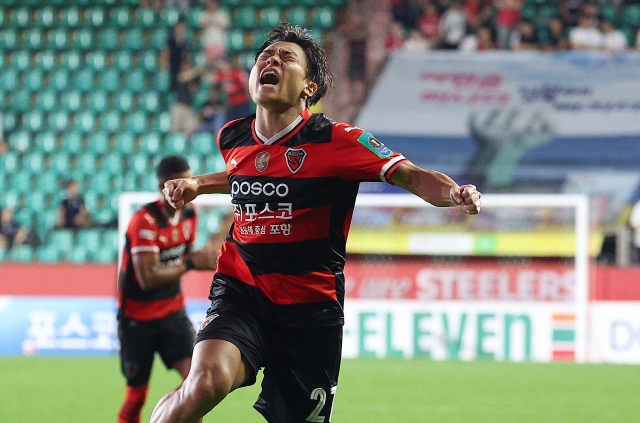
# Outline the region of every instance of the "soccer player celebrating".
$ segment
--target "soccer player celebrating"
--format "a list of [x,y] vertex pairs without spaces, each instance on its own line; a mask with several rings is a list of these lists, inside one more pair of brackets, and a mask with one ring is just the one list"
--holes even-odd
[[[118,416],[118,423],[139,423],[141,410],[145,402],[154,356],[157,351],[165,365],[176,370],[185,378],[189,372],[195,332],[185,310],[185,305],[180,286],[180,276],[191,269],[214,270],[217,252],[214,238],[204,249],[191,253],[196,233],[196,209],[190,204],[179,210],[172,208],[161,195],[157,201],[147,204],[134,214],[128,226],[120,273],[118,308],[118,332],[121,345],[121,369],[127,381],[125,399]],[[162,159],[157,167],[157,174],[160,190],[167,180],[193,176],[189,166],[183,157],[169,156]]]
[[480,194],[473,185],[460,186],[444,174],[415,166],[400,154],[392,151],[366,131],[348,124],[335,122],[320,114],[312,114],[308,107],[323,98],[332,80],[324,50],[305,29],[283,23],[269,32],[267,41],[259,48],[249,79],[250,94],[257,106],[256,115],[229,122],[218,134],[218,145],[226,163],[226,172],[168,181],[165,185],[165,199],[180,210],[199,194],[230,192],[234,209],[234,223],[221,249],[210,292],[211,306],[197,336],[191,372],[181,387],[165,395],[157,404],[151,418],[152,423],[195,422],[211,410],[234,389],[254,384],[258,370],[263,369],[262,390],[254,407],[271,423],[329,422],[337,386],[341,355],[343,317],[345,245],[359,182],[379,180],[395,184],[437,206],[452,206],[466,214],[477,214],[480,209]]

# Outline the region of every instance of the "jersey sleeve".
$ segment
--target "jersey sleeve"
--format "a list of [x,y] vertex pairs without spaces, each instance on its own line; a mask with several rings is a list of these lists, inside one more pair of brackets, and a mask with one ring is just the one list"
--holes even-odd
[[390,183],[390,176],[399,165],[408,160],[402,154],[392,151],[370,133],[359,128],[340,123],[336,123],[333,128],[333,137],[336,137],[337,152],[334,163],[338,164],[338,172],[340,176],[348,180],[379,181]]
[[160,253],[160,248],[158,242],[158,225],[156,220],[151,213],[144,209],[143,209],[135,213],[130,222],[127,230],[127,234],[130,241],[131,253],[133,255],[143,253]]

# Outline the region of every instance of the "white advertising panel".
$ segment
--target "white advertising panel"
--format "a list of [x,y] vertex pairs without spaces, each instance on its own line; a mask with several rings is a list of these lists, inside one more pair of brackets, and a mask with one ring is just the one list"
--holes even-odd
[[591,361],[632,364],[640,364],[640,302],[598,302],[592,304],[590,309],[591,331]]

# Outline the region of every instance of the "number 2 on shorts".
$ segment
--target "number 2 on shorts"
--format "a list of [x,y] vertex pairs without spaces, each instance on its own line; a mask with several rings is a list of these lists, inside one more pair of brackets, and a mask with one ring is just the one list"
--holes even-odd
[[[315,408],[306,420],[312,423],[325,423],[325,417],[320,415],[319,415],[326,403],[327,397],[326,391],[322,388],[317,388],[312,391],[310,398],[318,402]],[[333,407],[334,402],[332,398],[331,408],[329,417],[328,422],[330,422],[332,417]],[[337,386],[332,386],[330,394],[335,397]]]

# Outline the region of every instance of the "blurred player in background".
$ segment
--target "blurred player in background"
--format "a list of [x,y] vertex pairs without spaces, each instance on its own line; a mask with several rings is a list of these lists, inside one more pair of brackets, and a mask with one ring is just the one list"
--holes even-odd
[[480,194],[473,185],[460,186],[440,172],[418,168],[400,154],[393,152],[363,129],[330,120],[322,114],[312,114],[308,108],[324,96],[332,80],[324,50],[305,29],[282,24],[269,32],[267,41],[259,49],[249,79],[250,94],[257,106],[256,115],[230,122],[219,131],[218,144],[227,165],[227,172],[167,181],[164,191],[167,202],[182,210],[199,194],[230,192],[235,211],[234,223],[222,247],[210,292],[211,306],[196,339],[192,370],[182,386],[163,397],[156,406],[151,418],[152,423],[195,422],[211,410],[232,390],[255,383],[257,372],[263,367],[262,390],[254,407],[271,423],[329,422],[337,386],[341,355],[344,293],[343,269],[347,234],[360,181],[381,181],[397,185],[437,206],[453,206],[463,213],[476,214],[480,209]]
[[[165,365],[178,371],[184,379],[189,372],[195,332],[185,310],[185,303],[180,286],[180,277],[190,269],[205,270],[215,269],[216,258],[221,240],[213,240],[199,252],[192,252],[196,234],[197,214],[193,204],[176,211],[161,196],[157,201],[147,204],[134,214],[128,226],[120,274],[118,306],[118,332],[121,345],[121,369],[127,381],[125,399],[118,416],[118,423],[140,423],[140,413],[146,399],[149,380],[155,353],[158,352]],[[160,190],[167,180],[193,176],[189,166],[184,157],[168,156],[162,159],[156,168]]]

